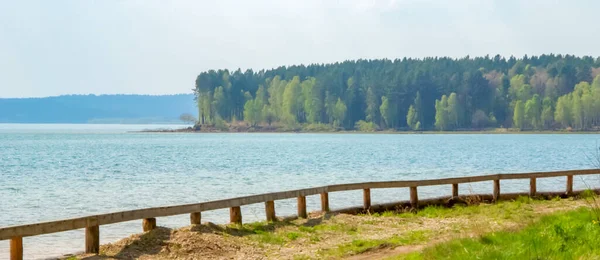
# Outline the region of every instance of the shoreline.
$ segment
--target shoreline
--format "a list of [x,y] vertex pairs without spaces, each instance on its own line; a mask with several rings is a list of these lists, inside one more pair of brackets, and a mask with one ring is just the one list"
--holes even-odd
[[447,134],[454,135],[483,134],[487,135],[492,134],[506,135],[521,134],[527,135],[534,134],[552,135],[555,134],[582,134],[586,135],[600,134],[600,131],[572,131],[550,130],[535,131],[533,130],[517,131],[492,129],[494,130],[469,130],[447,131],[436,131],[432,130],[428,131],[394,131],[390,130],[374,131],[345,130],[333,131],[320,131],[298,130],[284,130],[280,129],[258,130],[252,130],[240,131],[229,129],[228,131],[224,131],[215,129],[203,130],[195,130],[191,127],[187,128],[173,129],[150,129],[138,131],[130,131],[130,133],[177,133],[200,134],[221,134],[225,133],[230,134],[245,134],[249,133],[266,134],[376,134],[399,135],[434,135]]

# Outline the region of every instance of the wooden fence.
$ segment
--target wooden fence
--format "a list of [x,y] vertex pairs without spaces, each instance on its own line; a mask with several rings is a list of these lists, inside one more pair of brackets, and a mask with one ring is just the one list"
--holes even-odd
[[141,219],[144,232],[154,229],[156,225],[156,218],[161,217],[185,214],[190,214],[191,225],[200,224],[201,220],[201,212],[206,211],[230,208],[230,223],[242,223],[241,206],[259,203],[265,203],[266,220],[271,221],[276,221],[275,205],[273,201],[286,199],[297,198],[297,215],[301,218],[307,218],[306,196],[319,194],[321,199],[321,211],[326,212],[330,211],[328,193],[333,192],[357,190],[363,190],[363,206],[367,211],[371,206],[370,189],[389,188],[410,188],[410,203],[412,207],[417,207],[419,202],[417,188],[421,186],[452,185],[452,196],[459,196],[458,184],[493,181],[493,199],[497,200],[500,195],[500,180],[530,179],[530,196],[534,196],[536,192],[536,178],[566,177],[566,195],[573,194],[573,175],[581,175],[600,174],[600,169],[562,171],[488,175],[467,177],[409,181],[397,181],[373,182],[333,185],[296,190],[255,195],[207,202],[174,206],[149,208],[54,221],[32,224],[7,227],[0,227],[0,240],[10,239],[10,260],[21,260],[23,256],[23,237],[39,235],[85,228],[85,253],[99,253],[100,243],[98,226]]

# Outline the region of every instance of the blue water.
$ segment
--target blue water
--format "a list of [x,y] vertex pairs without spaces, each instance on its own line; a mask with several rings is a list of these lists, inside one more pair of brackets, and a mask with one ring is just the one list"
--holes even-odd
[[[135,130],[176,127],[171,126],[91,125],[0,125],[0,227],[149,207],[183,204],[255,194],[333,184],[371,181],[428,179],[486,174],[593,168],[591,157],[600,135],[440,135],[328,134],[209,134],[133,133],[128,131]],[[41,258],[82,251],[84,246],[83,230],[24,238],[26,258]],[[141,220],[111,225],[101,226],[101,243],[108,243],[141,231]],[[362,204],[362,191],[330,193],[330,204],[333,209]],[[372,190],[373,204],[408,199],[408,191],[404,189]],[[263,205],[242,206],[244,221],[264,220]],[[564,178],[538,180],[538,190],[564,190]],[[159,225],[171,227],[188,226],[189,215],[157,219]],[[419,196],[423,198],[449,194],[451,187],[419,187]],[[203,221],[225,223],[229,217],[227,209],[202,213]],[[295,213],[295,200],[276,201],[277,215],[291,215]],[[478,183],[459,187],[462,193],[491,192],[492,183]],[[514,185],[502,185],[502,192],[528,191],[528,181],[505,181]],[[600,186],[598,178],[575,179],[575,187]],[[319,209],[318,196],[307,197],[309,210]],[[8,256],[8,241],[0,241],[0,260]]]

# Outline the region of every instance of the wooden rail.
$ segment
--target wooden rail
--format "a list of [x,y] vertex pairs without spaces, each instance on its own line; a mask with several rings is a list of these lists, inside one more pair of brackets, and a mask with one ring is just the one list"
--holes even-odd
[[325,212],[330,211],[328,193],[333,192],[357,190],[363,190],[363,206],[366,211],[371,207],[370,190],[384,188],[410,188],[410,202],[412,207],[418,207],[418,197],[417,186],[452,185],[452,196],[458,196],[458,184],[488,181],[493,181],[493,200],[500,198],[500,180],[530,179],[530,196],[536,196],[536,178],[561,177],[566,176],[566,194],[573,194],[573,175],[581,175],[600,174],[600,169],[579,170],[507,174],[500,174],[453,178],[410,181],[397,181],[371,182],[335,185],[256,195],[213,201],[174,206],[149,208],[54,221],[0,228],[0,240],[10,239],[10,250],[11,260],[21,260],[23,256],[23,237],[39,235],[85,228],[85,247],[86,253],[98,253],[100,244],[99,237],[99,226],[134,220],[143,220],[142,226],[144,232],[154,229],[156,225],[156,218],[161,217],[185,214],[190,214],[190,224],[201,224],[201,212],[220,209],[230,209],[230,223],[242,223],[241,206],[259,203],[265,203],[266,217],[268,221],[276,221],[275,206],[275,200],[297,198],[298,206],[298,217],[307,218],[306,203],[306,196],[319,194],[321,199],[321,210]]

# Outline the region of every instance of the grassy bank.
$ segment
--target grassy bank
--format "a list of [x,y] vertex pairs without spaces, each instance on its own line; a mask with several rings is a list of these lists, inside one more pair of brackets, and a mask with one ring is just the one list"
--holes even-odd
[[[504,243],[514,239],[508,236],[536,223],[543,223],[556,221],[545,215],[572,216],[568,214],[584,214],[588,203],[584,200],[564,199],[544,200],[535,200],[525,197],[513,201],[501,202],[497,204],[477,204],[452,208],[428,207],[416,212],[407,212],[401,209],[377,214],[352,215],[342,214],[313,215],[308,219],[272,222],[260,222],[241,225],[217,225],[210,223],[177,229],[160,228],[144,234],[136,235],[112,244],[102,245],[100,259],[130,259],[134,258],[147,259],[209,259],[213,258],[258,259],[337,259],[341,258],[372,259],[391,257],[401,259],[432,259],[467,244],[475,249],[484,250],[486,243]],[[451,255],[456,259],[466,257],[463,255]],[[76,260],[86,256],[82,256],[71,257]],[[565,221],[560,216],[557,221]],[[582,217],[582,223],[588,220]]]
[[600,226],[598,222],[598,216],[588,208],[581,208],[577,210],[549,215],[542,218],[538,221],[517,232],[505,231],[494,232],[473,238],[458,239],[436,245],[421,251],[389,258],[390,259],[600,259],[600,248],[596,245],[600,244]]

